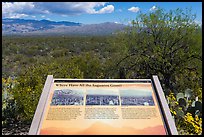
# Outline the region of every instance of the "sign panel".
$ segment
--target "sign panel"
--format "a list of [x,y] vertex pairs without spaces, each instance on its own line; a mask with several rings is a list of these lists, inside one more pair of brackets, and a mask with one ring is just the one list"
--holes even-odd
[[65,135],[101,135],[106,134],[111,135],[121,135],[150,134],[163,135],[170,134],[163,114],[159,100],[153,85],[151,79],[141,80],[95,80],[91,79],[87,80],[73,79],[53,79],[48,92],[43,94],[47,94],[47,98],[44,102],[44,109],[38,114],[40,118],[37,129],[34,125],[32,130],[30,128],[30,134],[38,134],[43,135],[56,134]]

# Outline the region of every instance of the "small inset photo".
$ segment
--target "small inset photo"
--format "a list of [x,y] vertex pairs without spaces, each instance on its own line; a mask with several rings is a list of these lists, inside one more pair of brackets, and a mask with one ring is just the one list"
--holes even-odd
[[89,89],[88,91],[87,89],[86,98],[86,105],[114,105],[112,106],[116,105],[119,105],[119,95],[118,91],[111,90],[107,89]]
[[136,89],[120,89],[119,92],[120,90],[121,105],[127,106],[128,105],[143,106],[153,106],[155,105],[154,102],[152,95],[152,91],[148,90]]
[[62,89],[60,90],[55,90],[52,98],[51,104],[52,106],[61,105],[83,105],[84,99],[84,92],[83,90],[73,89]]

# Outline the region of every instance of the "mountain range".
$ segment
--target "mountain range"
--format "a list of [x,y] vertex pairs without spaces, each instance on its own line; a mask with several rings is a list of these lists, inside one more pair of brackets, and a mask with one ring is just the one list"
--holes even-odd
[[14,19],[4,18],[6,19],[2,19],[2,34],[5,35],[108,35],[116,33],[118,31],[122,31],[126,26],[127,25],[110,22],[108,22],[97,24],[85,24],[73,22],[63,21],[58,22],[54,21],[44,20],[34,20],[18,19]]

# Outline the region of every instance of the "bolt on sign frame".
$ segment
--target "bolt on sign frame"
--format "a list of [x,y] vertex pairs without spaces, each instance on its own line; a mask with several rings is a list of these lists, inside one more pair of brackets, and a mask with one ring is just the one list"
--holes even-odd
[[[174,121],[173,117],[172,117],[164,94],[158,78],[156,75],[152,76],[152,79],[69,79],[53,78],[53,75],[48,75],[36,110],[29,132],[29,135],[52,134],[128,134],[157,134],[174,135],[178,135],[178,133]],[[122,94],[118,96],[121,100],[118,100],[119,104],[115,106],[103,106],[97,105],[93,106],[89,106],[86,104],[85,99],[89,100],[88,99],[88,95],[84,97],[83,108],[73,105],[68,107],[73,109],[73,111],[69,112],[68,111],[64,112],[60,110],[62,106],[55,106],[59,108],[50,112],[53,107],[50,102],[52,101],[53,97],[58,85],[65,86],[78,86],[78,92],[85,86],[89,86],[85,90],[87,95],[89,90],[91,89],[101,93],[102,93],[104,89],[106,93],[113,90],[117,92],[121,90],[119,93],[125,93],[128,88],[131,92],[133,91],[137,92],[141,91],[148,92],[140,88],[146,86],[140,86],[145,84],[151,88],[151,93],[153,102],[154,102],[152,106],[131,106],[121,105],[125,102],[122,101]],[[66,112],[70,114],[70,116],[72,112],[79,117],[83,117],[90,109],[93,113],[97,113],[105,107],[104,113],[112,111],[113,117],[118,115],[118,117],[122,117],[124,118],[107,120],[106,118],[99,119],[95,118],[95,120],[89,117],[89,119],[80,119],[75,121],[76,117],[72,119],[72,123],[69,118],[66,122],[66,118],[60,120],[62,112],[65,118],[67,115]],[[149,110],[158,110],[152,113],[158,113],[157,118],[154,118],[154,114],[151,118],[144,118],[149,116]],[[76,130],[73,125],[80,126],[84,126],[85,130],[78,132],[70,132]],[[78,115],[82,109],[87,111],[82,112],[83,115]],[[142,114],[138,117],[133,115],[138,113]],[[66,125],[69,125],[69,121],[72,127],[66,128]],[[132,115],[129,118],[129,119],[122,116]],[[47,120],[48,115],[53,118]],[[140,90],[137,90],[137,85],[139,86]],[[141,95],[144,93],[138,93],[142,99]],[[143,126],[143,129],[136,129]],[[92,87],[98,85],[102,87]],[[127,88],[119,88],[123,86]],[[154,108],[152,109],[146,109],[144,108]],[[106,85],[110,88],[105,88]],[[66,109],[67,105],[63,106]],[[97,111],[93,112],[94,108]],[[91,126],[90,121],[92,121],[92,126]],[[158,120],[160,122],[158,125]],[[58,117],[58,119],[54,118]],[[52,127],[48,126],[52,125]],[[128,129],[127,127],[131,127]],[[108,131],[104,133],[104,131]],[[74,89],[70,87],[69,88]]]

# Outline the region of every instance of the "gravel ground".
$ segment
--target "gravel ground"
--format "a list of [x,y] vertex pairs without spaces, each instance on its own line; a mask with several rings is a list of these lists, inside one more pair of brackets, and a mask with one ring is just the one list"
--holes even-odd
[[2,126],[2,135],[28,135],[29,130],[30,126],[31,125],[17,125],[13,126],[13,125],[9,127],[4,128],[6,127],[3,128]]

